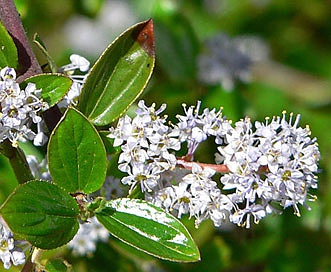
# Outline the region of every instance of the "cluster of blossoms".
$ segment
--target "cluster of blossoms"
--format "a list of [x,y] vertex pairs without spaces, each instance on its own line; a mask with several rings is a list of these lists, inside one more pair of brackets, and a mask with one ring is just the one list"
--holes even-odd
[[199,80],[203,83],[211,85],[217,85],[221,84],[224,90],[232,91],[237,81],[248,82],[251,76],[251,68],[252,64],[268,59],[269,52],[268,48],[260,38],[252,36],[237,36],[232,38],[225,34],[222,33],[208,39],[205,43],[205,50],[199,55],[198,62],[198,74]]
[[114,146],[121,146],[123,151],[119,158],[119,164],[118,168],[122,171],[130,174],[123,178],[122,183],[130,185],[132,189],[138,183],[140,183],[142,191],[150,191],[158,185],[160,174],[175,167],[177,162],[176,158],[169,150],[180,150],[180,142],[178,139],[179,134],[170,128],[165,123],[167,119],[157,116],[166,108],[163,104],[160,109],[155,112],[155,104],[150,108],[146,107],[141,100],[138,105],[137,115],[133,120],[127,116],[120,119],[116,129],[111,128],[110,137],[114,138]]
[[[48,104],[40,98],[40,94],[41,90],[37,90],[35,84],[29,83],[23,91],[16,81],[16,73],[14,69],[6,67],[0,71],[0,99],[1,105],[0,142],[9,139],[14,147],[18,147],[18,141],[33,140],[34,145],[44,145],[47,141],[47,137],[44,132],[44,124],[42,119],[39,115],[40,112],[48,109]],[[75,105],[80,92],[87,75],[75,75],[74,72],[78,69],[82,72],[88,72],[90,64],[88,60],[74,53],[70,58],[71,63],[60,68],[58,72],[68,75],[73,81],[71,88],[58,106],[64,108],[71,104]],[[89,224],[81,224],[81,227],[75,238],[70,245],[74,252],[78,254],[82,254],[85,244],[85,254],[94,251],[98,240],[104,241],[109,236],[108,232],[93,218]],[[21,251],[17,250],[15,246],[20,241],[15,241],[11,232],[4,226],[0,225],[1,237],[0,259],[4,264],[4,266],[7,270],[13,262],[14,266],[25,263],[25,255]],[[27,157],[31,172],[36,179],[51,180],[47,163],[45,159],[41,162],[32,154]],[[37,128],[37,133],[34,132],[30,126],[35,123]],[[82,242],[84,237],[85,243]]]
[[[111,128],[109,137],[114,139],[114,146],[121,146],[122,152],[119,158],[119,169],[129,175],[122,178],[122,183],[130,185],[131,189],[139,184],[147,200],[174,213],[180,218],[183,213],[195,218],[196,226],[206,219],[211,219],[218,228],[226,220],[242,226],[250,227],[251,217],[256,223],[268,214],[280,207],[294,206],[295,214],[300,215],[298,204],[306,206],[307,197],[313,199],[308,193],[309,188],[317,188],[317,180],[315,175],[318,171],[318,163],[320,156],[316,140],[311,138],[309,128],[298,128],[299,114],[294,121],[292,114],[287,122],[285,112],[282,117],[267,118],[265,123],[255,122],[255,129],[248,118],[233,123],[222,116],[222,111],[205,109],[200,115],[200,103],[195,107],[184,107],[185,115],[178,115],[178,124],[167,125],[166,116],[159,115],[165,108],[165,104],[157,111],[154,104],[150,107],[145,106],[144,102],[140,101],[134,119],[125,116],[120,119],[116,128]],[[194,153],[201,142],[208,138],[213,136],[218,147],[215,156],[215,164],[194,163]],[[187,155],[183,157],[176,157],[176,152],[182,149],[182,143],[186,143]],[[221,178],[216,178],[218,174],[222,173]]]
[[[0,142],[9,139],[15,148],[18,144],[18,140],[26,140],[24,139],[34,140],[34,145],[42,145],[47,139],[45,135],[42,131],[42,118],[38,115],[42,110],[46,110],[48,108],[48,104],[40,98],[40,94],[41,90],[36,90],[36,85],[32,83],[28,83],[25,89],[22,90],[16,80],[16,73],[14,69],[7,67],[0,70],[0,103],[1,107],[0,118]],[[37,134],[31,128],[31,124],[37,124]]]
[[14,240],[12,232],[11,232],[5,224],[1,218],[0,221],[0,258],[3,263],[3,265],[5,269],[9,269],[13,263],[14,266],[20,265],[25,263],[25,255],[22,249],[22,246],[26,245],[26,243],[22,241],[23,242],[15,240]]

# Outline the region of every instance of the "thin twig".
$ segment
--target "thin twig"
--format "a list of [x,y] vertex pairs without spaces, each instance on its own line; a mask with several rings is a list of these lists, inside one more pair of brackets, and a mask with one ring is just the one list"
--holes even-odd
[[225,165],[221,164],[219,165],[215,164],[211,164],[196,162],[187,161],[183,159],[179,158],[177,158],[177,165],[188,170],[192,170],[193,165],[196,164],[200,166],[203,169],[209,168],[214,170],[219,173],[228,173],[230,172],[228,167]]

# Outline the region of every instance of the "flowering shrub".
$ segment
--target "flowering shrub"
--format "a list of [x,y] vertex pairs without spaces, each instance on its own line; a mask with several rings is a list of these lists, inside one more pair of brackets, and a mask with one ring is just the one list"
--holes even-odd
[[[211,220],[217,228],[228,222],[248,228],[273,212],[281,213],[282,209],[292,206],[296,215],[300,215],[300,204],[308,208],[307,201],[316,199],[308,190],[317,188],[317,177],[320,155],[316,139],[310,136],[310,130],[299,126],[300,115],[285,114],[253,123],[250,118],[234,121],[227,119],[220,109],[202,109],[200,100],[195,107],[183,105],[184,114],[176,116],[177,122],[167,122],[167,116],[161,114],[167,109],[165,103],[157,110],[155,103],[148,107],[142,99],[137,104],[135,116],[126,115],[126,111],[143,91],[151,76],[155,60],[153,21],[149,20],[133,26],[120,35],[103,53],[91,68],[88,60],[76,54],[71,55],[69,64],[59,68],[50,60],[52,73],[37,72],[23,78],[17,77],[20,64],[17,46],[2,24],[0,42],[7,51],[0,58],[0,89],[1,109],[0,132],[0,152],[9,159],[19,184],[2,205],[0,211],[3,221],[0,225],[1,250],[0,257],[6,269],[13,265],[25,264],[24,271],[51,270],[52,260],[44,264],[38,258],[39,251],[53,249],[67,244],[75,255],[89,255],[95,252],[97,241],[107,241],[111,235],[139,250],[161,259],[177,262],[197,262],[200,258],[200,253],[190,233],[178,219],[186,214],[195,219],[196,228],[205,220]],[[211,162],[201,162],[196,153],[201,144],[211,138],[215,145],[215,159]],[[37,157],[25,154],[21,147],[21,142],[31,141],[34,146],[43,146],[46,152],[41,162]],[[32,252],[32,257],[27,257],[29,248]],[[113,170],[114,163],[119,171]],[[39,43],[42,50],[47,50]]]

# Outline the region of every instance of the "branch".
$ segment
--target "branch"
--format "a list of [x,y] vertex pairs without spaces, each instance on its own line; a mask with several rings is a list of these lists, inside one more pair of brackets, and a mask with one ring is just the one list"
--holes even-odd
[[228,173],[230,172],[228,167],[226,165],[220,164],[222,165],[212,164],[203,163],[187,161],[185,159],[177,158],[177,165],[188,170],[192,170],[193,164],[195,164],[199,165],[202,169],[209,168],[219,173]]
[[38,62],[36,57],[33,52],[26,35],[19,15],[13,1],[11,0],[0,0],[0,19],[3,24],[6,28],[8,32],[11,36],[17,48],[18,54],[19,64],[19,68],[18,72],[19,76],[17,80],[18,84],[27,78],[34,75],[42,73],[42,70]]

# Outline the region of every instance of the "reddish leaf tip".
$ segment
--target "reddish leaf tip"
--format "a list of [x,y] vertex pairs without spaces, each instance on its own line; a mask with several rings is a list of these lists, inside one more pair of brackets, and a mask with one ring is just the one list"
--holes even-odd
[[153,21],[154,20],[150,19],[146,21],[144,26],[143,27],[140,31],[136,39],[137,41],[140,45],[147,53],[149,55],[153,57],[155,57],[155,45],[154,32]]

